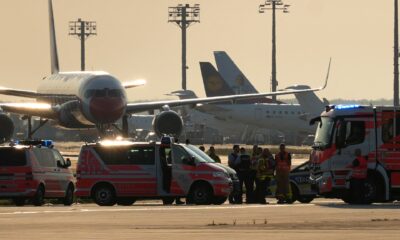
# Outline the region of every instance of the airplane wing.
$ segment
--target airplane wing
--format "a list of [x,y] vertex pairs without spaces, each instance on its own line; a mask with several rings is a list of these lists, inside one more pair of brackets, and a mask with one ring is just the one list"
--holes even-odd
[[144,85],[146,84],[146,80],[144,80],[140,79],[140,80],[129,81],[127,82],[123,82],[122,85],[125,89],[132,88]]
[[330,71],[331,63],[331,59],[330,59],[327,73],[323,87],[308,89],[287,89],[275,92],[265,93],[256,93],[248,94],[232,95],[202,98],[183,99],[177,100],[170,100],[149,102],[131,103],[127,103],[126,113],[130,114],[140,112],[158,109],[165,107],[173,107],[187,105],[191,105],[195,106],[199,104],[213,103],[217,102],[232,101],[244,99],[249,99],[263,97],[284,95],[320,91],[327,87]]
[[33,103],[20,102],[22,103],[0,103],[0,107],[3,111],[13,113],[24,115],[27,115],[40,117],[48,119],[56,119],[57,117],[56,109],[49,104],[43,103],[31,102]]
[[271,96],[275,96],[291,94],[307,92],[319,91],[324,89],[324,86],[319,88],[310,89],[294,90],[288,90],[266,93],[247,94],[235,95],[231,95],[215,97],[203,98],[197,98],[177,100],[171,100],[148,102],[132,103],[128,103],[126,111],[128,113],[134,113],[152,110],[161,108],[165,106],[172,107],[187,105],[193,105],[211,103],[229,101],[233,101],[243,99],[248,99],[262,97]]
[[38,96],[38,94],[36,92],[27,90],[23,90],[13,89],[2,87],[0,85],[0,94],[5,95],[15,96],[31,98],[37,98]]

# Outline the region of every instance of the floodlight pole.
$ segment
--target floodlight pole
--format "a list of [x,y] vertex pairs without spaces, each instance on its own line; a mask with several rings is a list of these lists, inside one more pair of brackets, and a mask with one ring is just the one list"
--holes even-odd
[[[288,7],[291,5],[287,5],[282,2],[282,0],[266,0],[265,3],[260,5],[259,8],[259,13],[264,13],[266,9],[267,10],[272,10],[272,60],[271,81],[271,91],[273,92],[277,91],[278,81],[277,82],[276,51],[276,10],[283,10],[284,13],[288,13]],[[276,101],[276,96],[272,96],[272,100]]]
[[187,29],[191,24],[196,22],[200,22],[200,9],[199,4],[195,4],[193,7],[188,4],[184,5],[180,4],[176,7],[169,7],[169,17],[168,22],[172,22],[177,24],[181,28],[182,50],[182,89],[187,90],[187,68],[186,58],[187,54],[186,43]]
[[398,18],[398,0],[394,0],[394,93],[393,102],[394,106],[399,106],[399,39]]
[[92,21],[84,21],[79,18],[77,21],[70,21],[69,24],[69,35],[77,36],[80,41],[81,47],[81,71],[85,71],[85,40],[91,36],[93,35],[97,35],[97,27],[96,22]]

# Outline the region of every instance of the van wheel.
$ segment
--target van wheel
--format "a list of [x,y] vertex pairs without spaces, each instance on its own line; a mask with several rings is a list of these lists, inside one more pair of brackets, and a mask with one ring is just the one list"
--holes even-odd
[[69,206],[73,204],[74,198],[74,188],[71,186],[70,185],[66,191],[65,197],[63,199],[63,203],[65,206]]
[[214,197],[213,202],[214,205],[220,205],[224,204],[227,200],[228,197]]
[[123,206],[130,206],[136,202],[136,199],[132,198],[118,198],[117,200],[117,204]]
[[162,198],[163,205],[172,205],[175,200],[175,197],[166,197]]
[[300,203],[307,204],[313,201],[314,199],[315,198],[311,196],[309,197],[299,197],[298,200]]
[[13,201],[16,206],[24,206],[25,204],[25,198],[14,198]]
[[194,186],[189,195],[190,203],[193,203],[197,205],[208,205],[212,203],[213,195],[212,190],[208,185],[201,183],[203,184],[198,184]]
[[32,199],[32,201],[33,205],[38,206],[42,206],[44,204],[44,200],[45,190],[43,186],[39,186],[36,192],[36,193]]
[[94,189],[94,193],[93,195],[95,203],[99,205],[100,206],[111,206],[115,205],[117,201],[116,198],[114,189],[109,185],[99,185]]

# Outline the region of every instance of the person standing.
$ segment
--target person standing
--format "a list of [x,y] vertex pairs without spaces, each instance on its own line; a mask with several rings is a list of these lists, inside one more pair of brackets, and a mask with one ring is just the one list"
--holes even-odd
[[[238,166],[240,163],[240,149],[239,145],[234,145],[233,148],[233,152],[228,155],[228,166],[236,171],[239,179],[240,179],[239,173],[238,170]],[[242,196],[241,187],[238,186],[237,189],[234,186],[234,191],[230,194],[229,199],[229,203],[234,204],[238,203],[242,203]]]
[[352,173],[350,181],[350,185],[351,195],[353,202],[358,204],[362,204],[366,203],[365,198],[365,183],[367,178],[367,174],[368,168],[367,159],[361,155],[361,150],[356,148],[355,153],[356,158],[353,160],[352,165]]
[[281,143],[279,148],[280,152],[275,155],[276,167],[276,180],[277,184],[276,197],[278,200],[278,204],[289,203],[291,202],[290,184],[289,177],[290,172],[291,168],[291,154],[286,151],[285,144]]
[[211,158],[217,163],[221,163],[221,161],[220,157],[216,154],[214,146],[210,146],[209,151],[208,149],[208,154],[210,158]]
[[254,201],[254,181],[251,177],[251,158],[249,154],[248,155],[245,148],[241,148],[240,151],[240,162],[237,168],[238,175],[242,194],[243,192],[243,184],[244,184],[246,191],[246,203],[253,203]]
[[265,148],[262,153],[258,161],[257,168],[257,172],[256,179],[257,183],[256,192],[256,198],[258,203],[263,204],[269,204],[266,200],[267,190],[269,186],[269,184],[273,176],[274,171],[274,167],[273,163],[274,161],[273,157],[268,148]]

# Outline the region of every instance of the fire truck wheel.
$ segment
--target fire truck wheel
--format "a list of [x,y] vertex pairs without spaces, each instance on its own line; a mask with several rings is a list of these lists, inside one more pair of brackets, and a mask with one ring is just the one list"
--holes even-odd
[[32,201],[33,205],[38,206],[42,206],[44,204],[44,200],[45,190],[44,186],[40,185],[37,190],[36,193],[32,199]]
[[378,187],[376,179],[373,177],[368,177],[368,178],[365,183],[365,187],[364,192],[365,190],[365,196],[363,200],[359,201],[365,204],[371,204],[377,198],[378,192]]
[[199,184],[194,185],[189,195],[190,203],[193,203],[197,205],[208,205],[212,203],[213,196],[212,189],[207,184],[203,183],[199,183]]
[[214,197],[213,202],[214,205],[220,205],[224,204],[227,200],[228,197]]
[[111,206],[115,205],[117,201],[116,196],[114,189],[111,185],[107,184],[101,184],[97,186],[96,186],[93,192],[94,202],[100,206]]
[[123,206],[130,206],[136,202],[136,199],[132,198],[118,198],[117,200],[117,204]]
[[65,197],[63,199],[63,203],[65,206],[69,206],[73,204],[74,198],[74,188],[71,186],[70,185],[66,191]]
[[25,198],[14,198],[13,201],[16,206],[24,206],[25,204]]

